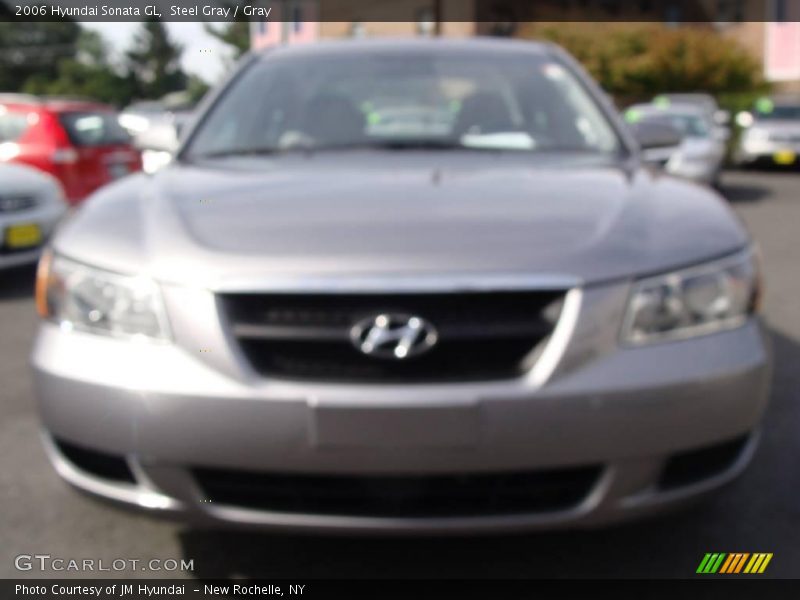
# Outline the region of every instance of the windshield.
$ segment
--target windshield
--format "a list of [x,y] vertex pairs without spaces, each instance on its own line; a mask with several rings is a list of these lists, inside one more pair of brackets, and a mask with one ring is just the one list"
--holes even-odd
[[355,147],[404,148],[464,148],[519,151],[572,151],[610,153],[617,151],[619,140],[593,99],[570,72],[551,59],[528,54],[499,56],[383,53],[366,55],[262,60],[250,66],[217,103],[194,136],[184,156],[189,158],[242,154]]
[[772,105],[767,108],[756,109],[756,117],[760,120],[800,120],[800,104],[796,105]]
[[702,138],[707,138],[710,134],[710,128],[706,120],[696,115],[692,115],[669,113],[665,113],[655,116],[642,118],[645,121],[667,123],[679,130],[685,137]]

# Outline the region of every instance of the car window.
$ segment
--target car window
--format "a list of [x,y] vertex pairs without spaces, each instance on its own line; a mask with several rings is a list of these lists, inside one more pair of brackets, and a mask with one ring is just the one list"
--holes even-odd
[[710,128],[705,120],[695,115],[667,114],[662,118],[678,129],[686,136],[690,137],[705,138],[710,135]]
[[71,112],[59,114],[59,119],[72,143],[78,146],[96,146],[127,143],[131,140],[126,130],[119,124],[116,114],[103,112]]
[[6,111],[4,107],[0,107],[0,143],[17,141],[25,132],[28,128],[29,124],[29,118],[27,113],[15,112]]
[[774,105],[767,108],[756,109],[757,118],[763,120],[800,120],[800,105]]
[[619,139],[594,100],[570,71],[547,57],[506,55],[499,57],[422,54],[412,56],[388,53],[368,56],[304,59],[269,59],[258,62],[239,77],[200,125],[185,155],[194,156],[259,149],[286,150],[415,143],[448,143],[458,147],[540,151],[569,150],[610,153],[618,150]]

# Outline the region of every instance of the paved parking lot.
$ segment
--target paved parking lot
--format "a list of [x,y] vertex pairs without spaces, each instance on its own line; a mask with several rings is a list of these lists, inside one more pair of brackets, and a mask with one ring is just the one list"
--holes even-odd
[[[36,326],[32,297],[33,269],[22,269],[0,275],[0,528],[3,542],[0,552],[0,578],[25,575],[14,570],[13,557],[20,553],[111,560],[118,558],[193,558],[196,577],[247,577],[562,577],[691,576],[704,552],[774,552],[768,572],[771,576],[800,577],[800,545],[796,544],[800,520],[800,274],[800,173],[770,172],[732,172],[724,175],[724,192],[763,247],[767,287],[765,313],[773,333],[776,365],[773,399],[766,418],[762,445],[747,473],[726,491],[686,512],[600,531],[461,539],[391,539],[315,537],[193,531],[174,524],[127,514],[80,496],[61,483],[47,463],[39,443],[27,358]],[[120,575],[160,576],[156,573],[132,572]]]

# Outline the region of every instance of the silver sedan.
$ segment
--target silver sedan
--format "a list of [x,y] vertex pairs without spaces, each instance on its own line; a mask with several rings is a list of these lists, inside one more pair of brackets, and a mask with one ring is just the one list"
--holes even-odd
[[63,191],[58,181],[48,175],[26,166],[5,164],[0,164],[0,269],[36,262],[47,239],[67,209]]
[[640,104],[628,108],[625,113],[626,120],[631,123],[654,122],[668,123],[679,131],[681,136],[680,143],[664,155],[661,165],[666,172],[690,180],[714,186],[718,186],[726,153],[727,135],[724,130],[716,126],[704,110],[692,105],[672,104],[668,105],[648,104]]
[[760,280],[755,245],[723,200],[712,190],[645,168],[639,147],[601,91],[570,57],[553,46],[500,40],[364,40],[282,48],[247,58],[236,75],[210,100],[170,164],[152,176],[136,174],[98,191],[57,234],[40,265],[38,292],[42,320],[32,357],[45,445],[58,474],[79,489],[126,506],[206,524],[336,531],[445,533],[587,526],[653,513],[714,491],[740,474],[755,452],[770,382],[768,339],[758,315]]

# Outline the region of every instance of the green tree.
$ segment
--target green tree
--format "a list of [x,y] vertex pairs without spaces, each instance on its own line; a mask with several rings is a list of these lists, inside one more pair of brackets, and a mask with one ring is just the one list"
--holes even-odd
[[[77,40],[81,32],[80,26],[73,21],[45,22],[34,21],[26,22],[15,21],[8,14],[0,14],[0,91],[19,91],[30,77],[36,75],[43,78],[56,78],[58,67],[58,59],[64,56],[70,56],[75,53]],[[0,8],[5,6],[0,2]]]
[[707,28],[692,27],[670,28],[658,24],[560,23],[556,26],[545,24],[530,24],[522,29],[522,36],[553,41],[564,47],[578,59],[607,92],[627,101],[650,98],[662,92],[703,91],[725,98],[763,93],[767,88],[758,61],[735,41]]
[[22,87],[23,91],[35,94],[75,96],[87,97],[120,106],[127,104],[134,96],[136,92],[135,81],[129,75],[122,73],[112,65],[109,59],[110,53],[107,43],[97,31],[83,29],[77,41],[75,55],[57,60],[55,76],[37,73],[28,78]]
[[126,64],[136,83],[136,93],[139,98],[159,98],[168,93],[184,89],[188,80],[180,65],[182,47],[171,40],[163,23],[157,19],[153,18],[142,23],[142,28],[135,36],[132,47],[126,54],[127,59]]
[[233,51],[233,59],[238,58],[249,50],[250,46],[249,22],[241,22],[237,21],[216,26],[208,23],[204,24],[204,28],[206,32],[223,43],[231,47]]
[[[249,20],[244,17],[241,21],[237,21],[220,24],[215,24],[205,23],[204,28],[206,32],[228,46],[233,50],[233,58],[237,59],[249,50],[250,46]],[[232,9],[238,2],[234,0],[222,0],[221,5]]]
[[186,88],[187,94],[191,103],[198,103],[208,91],[210,87],[206,81],[197,75],[191,73],[188,78],[188,82]]

